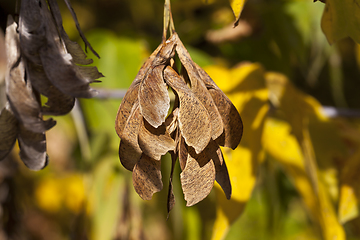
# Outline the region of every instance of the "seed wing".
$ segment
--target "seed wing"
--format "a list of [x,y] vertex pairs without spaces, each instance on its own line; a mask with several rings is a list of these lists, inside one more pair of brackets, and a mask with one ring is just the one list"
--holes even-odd
[[185,74],[189,77],[191,84],[191,90],[200,101],[204,105],[208,112],[210,117],[211,123],[212,138],[215,140],[217,138],[222,134],[223,130],[223,126],[220,114],[212,98],[205,85],[202,81],[198,71],[197,66],[192,60],[190,55],[179,38],[177,38],[177,43],[176,50],[178,54],[180,60],[185,69],[184,68]]
[[[210,192],[213,186],[215,178],[215,168],[214,164],[212,160],[203,162],[204,158],[198,156],[190,150],[187,156],[186,166],[180,175],[180,178],[185,200],[187,201],[187,206],[192,206],[205,198]],[[197,159],[193,157],[199,158]]]
[[141,125],[143,120],[140,112],[138,103],[136,102],[133,107],[132,111],[126,123],[122,137],[120,142],[119,151],[119,157],[122,164],[127,170],[133,171],[134,167],[139,160],[141,156],[142,152],[138,143],[138,136]]
[[164,71],[164,77],[166,81],[178,95],[180,103],[178,117],[178,121],[181,134],[184,138],[187,145],[194,147],[197,153],[200,153],[206,147],[209,142],[211,138],[211,124],[209,115],[207,110],[201,103],[194,95],[186,84],[174,70],[168,65]]
[[140,86],[139,95],[140,110],[142,115],[153,127],[157,128],[163,123],[164,123],[170,107],[170,98],[168,93],[167,86],[163,79],[163,70],[164,66],[160,65],[151,69],[148,75],[144,79]]
[[18,122],[16,118],[11,111],[9,103],[7,102],[5,107],[4,108],[1,112],[0,117],[0,160],[1,160],[7,156],[7,155],[12,149],[16,141],[17,136],[18,132]]
[[160,44],[157,48],[150,56],[147,60],[142,66],[137,75],[125,95],[119,107],[116,118],[115,123],[115,128],[118,135],[121,138],[124,127],[129,116],[132,108],[135,102],[138,98],[138,96],[140,84],[143,80],[147,74],[152,63],[154,59],[160,50],[162,46],[162,44]]
[[18,145],[19,143],[20,152],[19,154],[21,159],[27,167],[33,170],[38,170],[43,169],[47,165],[48,161],[48,157],[46,151],[46,141],[45,132],[41,133],[33,132],[27,129],[24,125],[20,124],[19,126]]
[[171,137],[167,130],[165,125],[162,125],[157,128],[155,128],[145,121],[140,128],[139,134],[138,139],[139,137],[139,145],[141,149],[145,154],[151,158],[156,160],[160,160],[162,155],[165,155],[169,151],[175,150],[175,141]]
[[132,177],[135,190],[143,200],[151,200],[153,194],[162,190],[163,186],[161,179],[162,178],[161,173],[161,162],[157,160],[153,159],[149,157],[142,153],[140,160],[136,164],[133,171]]
[[239,144],[242,137],[243,129],[243,124],[240,115],[235,107],[230,100],[213,81],[210,77],[202,68],[197,65],[197,68],[202,80],[205,84],[213,99],[222,118],[224,128],[224,132],[217,140],[218,144],[222,146],[229,147],[235,149]]

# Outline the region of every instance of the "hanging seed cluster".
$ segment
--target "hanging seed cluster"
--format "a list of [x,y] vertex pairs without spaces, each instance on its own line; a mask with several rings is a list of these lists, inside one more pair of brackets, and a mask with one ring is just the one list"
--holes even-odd
[[[243,128],[241,117],[234,106],[203,69],[194,62],[175,31],[167,41],[163,41],[142,66],[119,107],[115,127],[118,135],[121,139],[119,149],[119,155],[122,165],[132,172],[134,188],[141,198],[149,200],[155,192],[160,191],[163,187],[161,171],[161,156],[169,152],[172,157],[172,167],[169,186],[168,205],[169,212],[174,204],[174,198],[171,181],[175,162],[178,158],[182,172],[180,176],[183,191],[187,206],[191,206],[202,200],[210,193],[215,180],[220,184],[228,200],[231,195],[231,185],[226,165],[219,146],[223,146],[235,149],[241,140]],[[181,63],[181,72],[177,71],[173,61],[176,53]],[[175,102],[171,107],[169,92],[170,88],[175,96]]]
[[[0,159],[4,158],[11,150],[17,138],[18,139],[21,160],[30,168],[36,170],[43,168],[47,162],[45,131],[53,127],[56,123],[53,119],[43,120],[43,115],[63,115],[67,113],[73,108],[76,97],[91,98],[97,93],[88,85],[103,75],[95,67],[85,66],[92,63],[92,59],[86,59],[86,55],[78,44],[70,40],[63,27],[61,15],[56,0],[22,0],[21,4],[18,25],[9,15],[5,38],[7,61],[7,70],[5,78],[7,102],[0,116]],[[65,0],[78,28],[80,34],[87,46],[97,55],[81,32],[74,12],[69,1]],[[41,94],[47,98],[47,102],[43,105],[41,101]]]

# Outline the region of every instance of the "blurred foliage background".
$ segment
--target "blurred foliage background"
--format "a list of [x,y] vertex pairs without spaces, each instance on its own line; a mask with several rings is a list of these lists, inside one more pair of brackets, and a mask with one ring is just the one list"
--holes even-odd
[[[207,198],[194,207],[186,208],[179,181],[180,167],[176,167],[173,181],[176,204],[168,219],[166,208],[167,186],[172,162],[167,154],[162,162],[164,189],[150,201],[141,200],[133,189],[131,173],[122,168],[118,158],[119,139],[114,130],[114,121],[121,98],[112,96],[110,90],[119,90],[129,87],[141,65],[162,40],[163,0],[71,0],[86,37],[100,56],[94,63],[105,76],[100,83],[94,83],[93,87],[109,93],[109,97],[80,100],[70,115],[56,118],[58,124],[47,133],[47,145],[50,163],[44,170],[33,172],[24,167],[18,158],[16,148],[6,160],[0,162],[0,239],[75,239],[118,240],[122,239],[191,240],[222,239],[230,240],[275,239],[360,239],[360,221],[358,214],[360,155],[360,129],[359,114],[356,110],[360,108],[360,47],[349,37],[330,45],[321,29],[321,20],[326,4],[309,0],[250,0],[246,3],[237,28],[232,28],[235,18],[228,1],[172,0],[172,10],[176,30],[196,63],[203,67],[234,103],[244,120],[244,133],[242,142],[236,150],[223,149],[233,186],[233,198],[228,202],[217,185]],[[5,30],[7,14],[15,14],[15,0],[0,0],[0,27]],[[60,2],[66,31],[72,39],[80,41],[70,14],[61,0]]]

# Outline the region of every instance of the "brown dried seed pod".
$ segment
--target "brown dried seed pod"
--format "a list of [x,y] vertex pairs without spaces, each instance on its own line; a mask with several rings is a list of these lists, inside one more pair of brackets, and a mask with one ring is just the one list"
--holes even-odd
[[115,123],[115,128],[117,133],[120,138],[122,137],[122,132],[125,126],[127,120],[130,114],[132,108],[135,102],[138,98],[138,96],[140,84],[143,80],[147,74],[152,63],[154,59],[157,55],[162,47],[161,43],[157,48],[150,56],[144,64],[143,64],[134,80],[129,88],[126,93],[119,107],[116,118]]
[[212,140],[204,151],[209,159],[213,160],[215,166],[216,174],[215,180],[217,181],[223,190],[225,194],[227,199],[231,198],[232,189],[230,180],[228,172],[225,161],[223,157],[222,152],[220,148],[216,142]]
[[[175,162],[178,157],[182,172],[180,176],[183,191],[187,206],[191,206],[202,200],[210,193],[215,180],[219,183],[228,199],[231,197],[231,183],[225,162],[218,144],[234,148],[239,144],[242,133],[242,122],[239,114],[231,102],[204,71],[193,60],[174,31],[170,38],[162,43],[152,54],[142,67],[125,96],[119,108],[115,125],[116,130],[121,140],[119,152],[121,162],[128,169],[133,171],[134,188],[143,199],[151,199],[153,194],[162,188],[160,165],[161,156],[167,152],[171,153],[172,165],[169,183],[167,206],[169,213],[175,202],[172,186],[172,179]],[[174,68],[176,66],[173,59],[175,52],[177,52],[183,68],[180,76]],[[175,102],[169,115],[170,101],[167,86],[171,87],[175,95]]]
[[215,179],[215,168],[214,164],[212,160],[208,161],[200,162],[202,160],[201,158],[199,162],[196,158],[192,157],[196,155],[189,152],[187,156],[186,166],[180,175],[181,183],[184,195],[184,197],[187,202],[186,206],[192,206],[205,198],[210,192],[213,186]]
[[[62,27],[58,29],[58,26],[61,25],[61,17],[58,8],[54,7],[51,14],[47,0],[34,1],[36,0],[27,0],[22,2],[20,10],[19,23],[20,41],[21,47],[24,57],[35,64],[43,66],[44,72],[51,83],[63,93],[73,97],[78,97],[89,98],[94,96],[98,93],[90,87],[89,84],[96,81],[95,79],[104,76],[94,67],[79,66],[74,63],[88,63],[93,61],[85,61],[83,55],[81,59],[79,48],[72,44],[71,52],[76,56],[76,61],[68,51],[61,38],[59,38],[59,34],[65,36]],[[54,1],[50,3],[54,6]]]
[[48,99],[44,106],[42,106],[41,110],[42,114],[51,115],[65,115],[71,111],[75,103],[75,98],[65,94],[56,88],[50,81],[47,77],[42,66],[34,64],[30,61],[26,61],[26,71],[28,80],[31,82],[33,87],[41,94],[47,97]]
[[28,129],[34,132],[42,133],[54,126],[57,123],[51,119],[43,121],[39,103],[34,93],[30,81],[25,81],[25,69],[24,64],[20,55],[19,36],[16,30],[17,25],[13,20],[11,16],[9,16],[5,39],[8,64],[7,68],[8,70],[5,78],[7,95],[12,111],[18,120]]
[[[73,62],[77,64],[86,65],[93,63],[93,59],[86,59],[87,56],[78,43],[70,40],[69,37],[65,31],[63,27],[62,17],[61,16],[59,7],[56,0],[48,0],[49,7],[56,24],[58,30],[65,46],[68,52],[72,55],[73,59]],[[84,42],[86,47],[89,47],[92,52],[99,58],[99,56],[94,50],[90,44],[87,40],[79,27],[78,28],[78,30]],[[76,15],[72,8],[70,2],[68,2],[67,5],[72,15]],[[76,26],[80,26],[79,25],[76,16],[74,19]]]
[[26,128],[20,123],[19,131],[18,140],[20,151],[20,155],[19,153],[21,159],[28,168],[34,170],[38,170],[42,169],[47,165],[48,161],[48,157],[46,151],[46,141],[45,132],[41,133],[36,133],[31,131]]
[[174,55],[175,44],[174,37],[172,37],[164,43],[154,59],[150,67],[148,72],[141,83],[139,92],[139,96],[140,110],[143,117],[154,127],[158,127],[164,122],[169,110],[170,106],[170,98],[167,90],[167,86],[163,79],[163,74],[162,74],[165,64],[169,64],[170,60]]
[[185,140],[181,135],[180,138],[178,148],[178,154],[179,162],[181,170],[184,170],[186,166],[187,159],[188,153],[188,147],[185,142]]
[[164,78],[166,81],[172,88],[176,92],[179,97],[180,104],[178,118],[179,127],[181,134],[184,138],[187,145],[194,147],[195,151],[198,153],[202,152],[209,142],[211,138],[211,128],[210,117],[206,109],[194,95],[186,84],[175,71],[169,66],[167,66],[164,71]]
[[171,134],[177,129],[178,125],[178,116],[179,108],[174,106],[173,109],[169,115],[166,119],[165,123],[166,129],[169,133],[170,134]]
[[122,164],[127,170],[133,171],[134,167],[140,158],[141,157],[142,151],[138,143],[138,136],[143,119],[141,115],[138,103],[136,102],[134,105],[129,117],[126,123],[120,143],[119,150],[119,157]]
[[[62,21],[56,0],[22,0],[19,17],[19,26],[14,22],[11,16],[8,17],[8,25],[6,31],[6,50],[8,63],[5,80],[8,102],[0,116],[0,130],[1,138],[8,143],[0,144],[0,159],[6,156],[13,146],[16,138],[18,138],[21,159],[30,169],[39,170],[46,166],[48,159],[46,151],[45,131],[54,126],[56,122],[51,119],[43,121],[43,114],[60,115],[66,114],[74,107],[75,97],[94,97],[95,91],[89,87],[90,83],[103,76],[96,67],[80,66],[75,64],[85,65],[93,62],[91,59],[86,59],[86,55],[78,44],[70,41],[62,26]],[[48,100],[44,106],[41,105],[41,95],[47,96]],[[69,2],[65,0],[72,14],[75,15]],[[91,47],[83,36],[82,37],[87,46]],[[3,127],[7,124],[7,130]]]
[[176,38],[176,51],[182,64],[184,67],[187,75],[190,80],[191,84],[191,89],[195,95],[206,108],[210,116],[211,123],[212,137],[214,140],[222,134],[223,130],[223,126],[220,114],[212,98],[205,85],[202,81],[197,68],[195,64],[192,60],[188,52],[181,41],[175,32]]
[[175,165],[177,157],[177,155],[172,152],[171,151],[171,156],[172,162],[170,175],[169,182],[168,196],[167,200],[167,204],[168,218],[170,212],[174,206],[175,204],[175,197],[173,191],[173,187],[172,182]]
[[176,148],[175,141],[171,137],[167,130],[165,125],[162,125],[157,128],[155,128],[146,121],[142,121],[144,122],[140,128],[138,139],[139,145],[143,153],[155,160],[160,160],[161,156],[166,154],[168,151],[172,151]]
[[221,90],[210,77],[201,67],[196,64],[196,66],[203,82],[204,82],[214,101],[221,116],[224,128],[224,133],[216,140],[219,145],[227,147],[234,149],[238,146],[242,137],[243,131],[243,124],[239,113],[228,97],[224,94]]
[[39,2],[35,0],[26,0],[21,2],[19,21],[19,28],[20,42],[22,53],[25,57],[29,59],[34,63],[41,65],[41,61],[38,50],[47,42],[45,37],[46,33],[45,25],[45,21],[42,20],[43,18],[41,11],[43,9],[39,6]]
[[[228,171],[225,161],[223,161],[221,165],[219,161],[214,161],[216,172],[216,177],[215,179],[219,184],[223,190],[227,199],[230,199],[231,197],[232,192],[232,188]],[[219,147],[217,152],[219,156],[218,160],[219,159],[223,158],[222,153],[220,148]]]
[[153,68],[147,76],[145,77],[140,86],[139,94],[139,98],[140,110],[142,115],[152,126],[156,128],[163,124],[168,113],[170,106],[170,98],[168,93],[167,86],[163,79],[163,71],[164,65],[160,65]]
[[7,102],[4,109],[3,108],[0,114],[0,160],[6,157],[13,147],[16,141],[16,140],[18,133],[18,122],[16,118],[13,114],[10,107],[9,103]]
[[146,200],[150,200],[155,192],[161,191],[163,187],[161,172],[161,162],[153,159],[149,157],[142,153],[140,160],[136,164],[134,168],[132,176],[133,180],[133,184],[136,191],[142,199]]

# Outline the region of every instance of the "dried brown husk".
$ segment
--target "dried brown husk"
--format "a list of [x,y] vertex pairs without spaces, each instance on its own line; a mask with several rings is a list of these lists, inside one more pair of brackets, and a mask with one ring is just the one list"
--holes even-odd
[[181,185],[184,193],[184,197],[187,202],[186,206],[192,206],[205,198],[210,193],[214,183],[215,179],[215,167],[213,161],[207,159],[200,156],[196,155],[195,151],[193,152],[189,151],[187,157],[186,165],[184,169],[180,175]]
[[161,43],[157,48],[150,56],[142,66],[139,71],[137,75],[129,88],[126,93],[119,107],[116,118],[115,123],[115,128],[117,133],[120,138],[122,137],[122,133],[125,126],[127,120],[130,114],[132,108],[134,104],[138,99],[138,95],[140,84],[143,80],[148,72],[150,67],[153,62],[154,59],[157,55],[162,47]]
[[[65,31],[63,27],[62,17],[61,16],[59,7],[56,0],[48,0],[49,7],[56,24],[58,30],[62,40],[68,52],[72,55],[73,59],[73,62],[77,64],[86,65],[93,63],[93,59],[87,59],[87,56],[78,43],[76,42],[71,41],[69,37]],[[86,46],[88,46],[95,55],[99,58],[99,55],[94,50],[81,31],[79,27],[79,32],[81,36],[84,40]],[[70,11],[72,11],[75,16],[76,16],[75,13],[72,8],[70,2],[69,2],[68,6],[70,6]],[[74,19],[76,26],[79,26],[78,22],[76,17]]]
[[19,43],[19,37],[16,31],[17,26],[10,15],[8,21],[8,26],[6,30],[6,40],[5,38],[7,53],[8,65],[7,67],[8,71],[5,78],[6,84],[6,91],[11,108],[16,117],[26,128],[39,133],[43,132],[54,126],[57,123],[51,119],[43,121],[39,102],[33,92],[30,81],[25,81],[25,68],[21,57]]
[[[187,206],[191,206],[202,200],[210,193],[215,180],[219,183],[228,199],[231,197],[231,185],[227,168],[219,144],[229,147],[234,148],[239,144],[242,133],[242,122],[239,114],[231,102],[204,71],[192,59],[175,32],[168,39],[163,41],[144,64],[125,96],[119,108],[115,124],[116,131],[121,139],[119,152],[121,161],[126,168],[133,171],[133,178],[135,190],[144,199],[151,199],[154,193],[162,189],[160,166],[161,156],[167,152],[171,153],[172,165],[169,183],[167,204],[168,212],[172,209],[175,203],[172,182],[174,167],[178,158],[182,172],[180,176],[183,191]],[[183,68],[180,77],[173,59],[176,50]],[[175,95],[175,101],[169,114],[170,102],[167,86],[171,87]]]
[[220,114],[212,98],[205,85],[202,81],[197,68],[190,55],[179,38],[175,32],[176,38],[176,51],[182,64],[184,68],[185,73],[183,74],[187,75],[190,80],[191,84],[191,90],[204,106],[207,110],[210,116],[211,124],[212,137],[214,140],[222,134],[223,130],[223,126]]
[[178,148],[180,150],[178,151],[179,157],[178,155],[180,167],[182,171],[185,169],[188,156],[188,147],[185,142],[185,139],[181,136],[180,136]]
[[20,150],[20,155],[19,153],[21,159],[28,168],[32,170],[41,170],[47,165],[48,161],[48,157],[46,151],[46,140],[45,133],[40,133],[34,132],[29,130],[21,124],[19,126],[18,142]]
[[170,106],[170,98],[168,93],[167,86],[163,78],[163,70],[166,64],[168,64],[175,53],[175,37],[170,37],[167,41],[163,43],[161,48],[154,59],[148,72],[141,83],[139,93],[139,100],[141,113],[144,118],[154,127],[158,127],[164,122],[169,110]]
[[176,147],[175,142],[171,137],[164,124],[156,128],[152,126],[146,121],[144,120],[139,132],[138,138],[138,142],[141,149],[143,153],[155,160],[160,160],[162,155],[164,155],[169,151],[173,151]]
[[[62,21],[59,9],[55,0],[22,0],[19,17],[19,28],[9,15],[8,20],[8,26],[6,32],[6,48],[8,63],[6,77],[6,94],[9,101],[0,116],[0,132],[4,142],[0,146],[0,159],[4,157],[12,148],[17,137],[18,140],[21,160],[31,169],[38,170],[46,166],[48,159],[46,152],[46,142],[45,131],[56,125],[53,119],[43,120],[43,114],[60,115],[68,113],[74,106],[75,97],[94,97],[95,91],[89,87],[90,83],[103,76],[95,67],[81,66],[76,64],[84,65],[92,63],[92,59],[86,59],[86,55],[77,43],[71,42],[62,26]],[[41,94],[48,98],[47,104],[41,106]],[[50,13],[48,4],[52,4],[53,8]],[[89,46],[85,38],[86,45]],[[66,3],[71,7],[70,3]]]
[[18,132],[18,122],[16,118],[13,114],[10,107],[10,104],[7,102],[5,106],[2,110],[0,114],[0,160],[1,160],[7,156],[12,149],[16,141],[17,136]]
[[41,12],[42,8],[39,5],[43,3],[38,0],[22,0],[21,3],[19,21],[19,29],[21,51],[23,55],[34,63],[41,65],[41,60],[39,54],[39,49],[46,44],[46,32],[45,21],[43,21],[43,16]]
[[41,12],[43,17],[42,21],[46,21],[45,27],[46,31],[46,44],[39,49],[40,58],[46,74],[51,82],[64,93],[74,97],[90,98],[96,95],[96,91],[90,88],[89,83],[96,81],[92,78],[85,78],[78,70],[75,64],[73,63],[71,54],[67,53],[60,41],[59,38],[56,26],[53,21],[50,11],[45,0],[40,0],[44,6]]
[[179,98],[180,104],[179,108],[178,121],[179,127],[181,134],[184,138],[187,145],[194,147],[197,153],[202,152],[209,142],[211,138],[211,126],[210,117],[207,110],[195,96],[186,84],[176,72],[169,66],[167,66],[164,71],[164,78],[169,86],[176,92]]
[[122,164],[128,170],[132,171],[134,167],[139,160],[141,156],[142,152],[138,143],[138,136],[143,119],[141,115],[138,102],[136,102],[133,107],[129,117],[124,128],[123,134],[120,142],[119,151],[119,157]]
[[[46,0],[34,1],[36,0],[24,0],[21,5],[19,18],[20,26],[19,28],[21,48],[24,55],[28,60],[35,64],[43,66],[44,72],[51,83],[63,93],[73,97],[80,97],[89,98],[94,96],[98,93],[90,88],[89,84],[96,81],[95,79],[104,76],[94,67],[79,66],[74,63],[83,64],[87,64],[92,62],[92,60],[86,60],[84,54],[79,46],[69,40],[68,37],[62,27],[62,22],[60,13],[55,1],[50,1],[52,13],[50,11]],[[62,40],[60,36],[65,37],[65,44]],[[75,58],[70,54],[74,54]]]
[[[48,158],[46,154],[46,148],[45,131],[55,125],[55,121],[51,120],[43,121],[38,97],[34,94],[31,82],[27,79],[25,79],[25,71],[23,59],[20,53],[20,49],[19,36],[17,32],[17,26],[10,15],[8,18],[8,25],[6,31],[6,47],[8,63],[6,78],[6,91],[9,102],[6,106],[2,113],[9,121],[9,131],[4,133],[4,137],[9,138],[9,143],[13,143],[15,132],[17,135],[20,152],[20,157],[26,166],[33,170],[39,170],[46,166]],[[14,120],[11,116],[12,112],[17,120]]]
[[36,65],[30,61],[26,61],[26,71],[28,80],[32,83],[33,88],[37,90],[41,94],[47,97],[47,101],[44,106],[41,107],[42,114],[49,115],[65,115],[71,111],[75,103],[75,98],[65,94],[56,88],[50,81],[47,77],[41,65]]
[[229,198],[230,200],[232,189],[231,184],[228,172],[225,161],[223,157],[221,149],[215,141],[211,140],[209,144],[203,152],[203,153],[207,154],[203,157],[206,157],[214,162],[215,167],[216,171],[216,175],[215,179],[219,184],[223,190],[228,200]]
[[174,133],[178,126],[178,116],[179,108],[178,106],[174,106],[173,109],[169,115],[166,119],[165,123],[166,129],[169,133],[170,134]]
[[167,86],[163,79],[163,71],[164,65],[159,65],[152,68],[148,75],[145,77],[140,86],[139,95],[140,110],[142,115],[152,126],[156,128],[163,124],[168,113],[170,106],[170,98],[168,93]]
[[173,151],[171,154],[172,163],[171,167],[171,171],[169,181],[168,197],[167,201],[167,205],[168,215],[174,206],[175,204],[175,197],[173,191],[173,187],[172,182],[174,170],[176,162],[177,156]]
[[240,115],[235,107],[230,100],[221,90],[204,70],[199,66],[195,63],[197,69],[202,81],[204,82],[213,99],[222,118],[224,129],[223,133],[216,141],[219,145],[227,147],[234,149],[238,146],[242,137],[243,129],[243,124]]
[[134,167],[132,176],[133,180],[133,184],[136,191],[142,199],[146,200],[150,200],[155,192],[162,191],[163,185],[161,178],[161,162],[143,154],[142,153],[141,157]]
[[223,160],[223,156],[220,148],[218,148],[218,150],[216,152],[218,156],[218,158],[215,158],[214,162],[216,171],[216,175],[215,179],[219,184],[223,190],[227,199],[230,199],[231,197],[232,192],[232,188],[230,179],[227,167],[225,161]]

